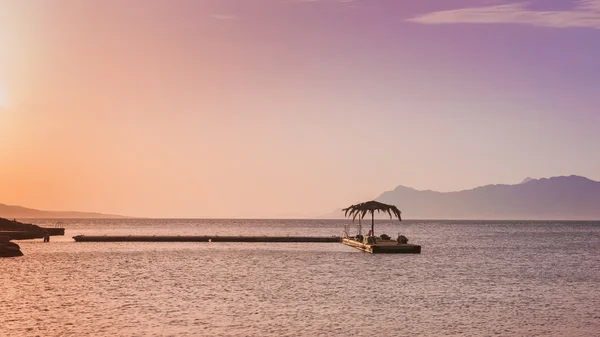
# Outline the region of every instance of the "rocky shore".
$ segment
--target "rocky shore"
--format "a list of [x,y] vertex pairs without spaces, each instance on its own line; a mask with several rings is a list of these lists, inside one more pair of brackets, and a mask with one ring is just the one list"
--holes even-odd
[[42,228],[36,225],[23,223],[15,220],[11,220],[0,217],[0,232],[8,231],[9,232],[23,232],[40,233],[44,232]]
[[0,257],[13,257],[22,256],[23,254],[20,249],[19,245],[18,245],[14,243],[10,242],[10,238],[6,236],[0,236]]
[[9,241],[14,240],[31,239],[47,237],[48,235],[47,230],[36,225],[22,223],[15,220],[11,220],[0,218],[0,257],[10,257],[21,256],[23,255],[18,244]]

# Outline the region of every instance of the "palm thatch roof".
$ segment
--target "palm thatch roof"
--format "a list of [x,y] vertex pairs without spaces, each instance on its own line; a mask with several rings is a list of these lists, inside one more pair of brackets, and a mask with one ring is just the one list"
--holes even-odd
[[385,204],[377,201],[369,201],[349,206],[341,210],[345,212],[345,217],[352,217],[354,221],[358,216],[361,220],[368,213],[374,216],[374,212],[380,213],[381,212],[390,214],[390,220],[394,217],[398,218],[399,221],[402,221],[401,216],[401,212],[396,206],[392,205]]

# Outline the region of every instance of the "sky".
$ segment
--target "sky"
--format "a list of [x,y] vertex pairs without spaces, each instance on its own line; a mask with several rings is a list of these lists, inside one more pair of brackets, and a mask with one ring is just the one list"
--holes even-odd
[[422,190],[453,191],[489,184],[515,184],[529,176],[536,178],[576,174],[600,181],[600,61],[600,1],[388,0],[102,0],[0,0],[0,203],[50,210],[76,210],[149,217],[282,217],[319,216],[353,203],[372,199],[400,184]]

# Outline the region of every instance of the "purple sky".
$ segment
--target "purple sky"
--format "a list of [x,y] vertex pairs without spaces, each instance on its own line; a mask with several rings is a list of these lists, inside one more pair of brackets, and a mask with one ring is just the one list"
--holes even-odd
[[600,1],[476,1],[322,0],[86,1],[31,1],[5,0],[0,7],[0,202],[49,209],[74,209],[147,216],[183,216],[250,217],[321,214],[356,201],[373,198],[397,185],[444,191],[459,190],[491,183],[516,183],[524,178],[577,174],[600,181],[600,132]]

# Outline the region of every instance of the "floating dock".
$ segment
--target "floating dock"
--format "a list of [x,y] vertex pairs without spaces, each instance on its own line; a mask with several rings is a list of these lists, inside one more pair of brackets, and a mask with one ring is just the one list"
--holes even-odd
[[341,242],[346,245],[356,248],[365,252],[376,254],[378,253],[407,254],[421,254],[421,246],[412,244],[400,244],[395,241],[387,240],[381,240],[374,244],[365,244],[361,242],[357,241],[352,238],[343,238]]
[[209,236],[107,236],[95,236],[79,235],[72,238],[78,242],[210,242],[265,242],[310,243],[325,243],[340,242],[341,238],[336,236],[326,237],[298,236],[215,236],[217,235]]
[[141,236],[133,235],[122,236],[112,235],[97,236],[79,235],[72,238],[77,242],[251,242],[258,243],[262,242],[281,243],[341,243],[369,253],[421,254],[421,246],[412,244],[399,244],[395,241],[387,240],[380,240],[374,244],[364,244],[351,238],[343,238],[335,236],[326,237],[306,236],[219,236],[215,235],[189,236],[180,235],[176,236],[145,235]]

